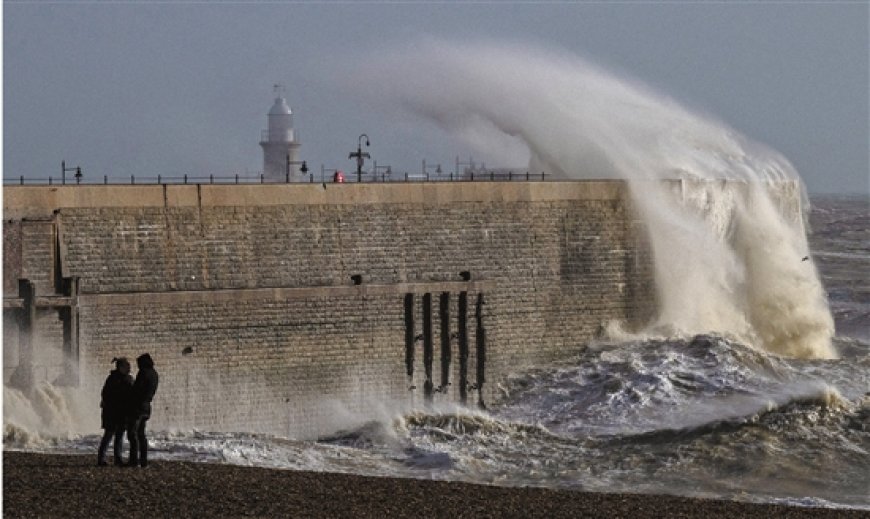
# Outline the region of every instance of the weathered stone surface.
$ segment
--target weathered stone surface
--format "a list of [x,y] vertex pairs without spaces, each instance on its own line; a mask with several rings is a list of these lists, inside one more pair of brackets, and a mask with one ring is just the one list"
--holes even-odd
[[[189,196],[166,197],[164,206],[127,199],[121,206],[64,202],[42,236],[50,242],[51,228],[61,228],[59,249],[64,276],[81,276],[82,367],[103,374],[113,356],[151,352],[162,375],[155,424],[310,434],[334,416],[331,400],[363,413],[381,402],[422,402],[425,379],[423,340],[416,341],[413,378],[406,378],[404,292],[413,291],[416,333],[422,333],[422,295],[432,292],[433,386],[442,384],[439,297],[445,291],[449,293],[448,333],[457,333],[460,272],[469,271],[472,283],[468,285],[468,403],[477,403],[478,359],[483,358],[485,379],[480,397],[487,403],[498,397],[498,381],[525,365],[554,359],[579,349],[611,319],[633,321],[648,316],[653,308],[649,254],[618,183],[590,183],[585,191],[568,182],[566,190],[529,188],[529,183],[492,183],[490,193],[471,183],[468,192],[456,184],[432,184],[406,193],[414,202],[399,199],[391,186],[328,187],[335,200],[320,193],[316,204],[291,190],[288,204],[274,203],[274,186],[244,186],[244,193],[231,193],[232,186],[202,186],[194,204]],[[22,240],[22,272],[44,284],[52,275],[54,250],[21,225]],[[460,399],[458,337],[450,337],[450,384],[433,399]],[[486,332],[485,357],[478,355],[475,313],[480,292],[485,302],[481,320]],[[362,286],[353,288],[353,275],[362,275]],[[269,203],[256,203],[256,187]],[[166,295],[136,298],[135,293]]]

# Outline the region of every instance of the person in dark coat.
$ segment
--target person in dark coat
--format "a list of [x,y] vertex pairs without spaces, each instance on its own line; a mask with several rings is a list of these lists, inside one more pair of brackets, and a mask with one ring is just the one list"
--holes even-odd
[[123,434],[125,430],[129,408],[131,404],[132,390],[134,382],[130,372],[130,363],[124,357],[111,359],[117,367],[109,373],[101,392],[101,420],[104,433],[98,449],[98,466],[106,466],[106,452],[110,441],[114,440],[113,449],[115,465],[122,465],[122,452]]
[[132,390],[132,396],[128,422],[127,434],[130,445],[130,454],[128,465],[146,467],[148,446],[145,431],[147,421],[151,415],[151,403],[158,386],[158,375],[154,367],[153,359],[146,353],[137,358],[137,364],[138,370]]

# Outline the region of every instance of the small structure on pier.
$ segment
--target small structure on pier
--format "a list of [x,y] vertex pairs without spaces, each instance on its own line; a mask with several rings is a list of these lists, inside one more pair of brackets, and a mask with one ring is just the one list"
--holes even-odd
[[263,150],[263,170],[264,180],[268,182],[288,182],[302,179],[301,164],[298,158],[298,149],[300,145],[296,138],[295,132],[293,127],[292,112],[285,98],[283,85],[274,85],[275,101],[268,114],[268,129],[261,131],[260,145]]

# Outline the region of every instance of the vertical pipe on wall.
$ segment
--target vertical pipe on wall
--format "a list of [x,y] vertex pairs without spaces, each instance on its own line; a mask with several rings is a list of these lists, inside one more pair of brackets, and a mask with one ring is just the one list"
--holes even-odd
[[467,401],[467,388],[468,384],[467,371],[468,357],[469,353],[468,348],[467,323],[467,300],[468,294],[464,291],[459,293],[458,306],[458,332],[459,368],[460,366],[459,380],[460,402],[465,405]]
[[440,294],[439,309],[440,329],[441,351],[441,374],[439,390],[442,392],[446,392],[449,385],[449,372],[451,359],[450,336],[450,319],[449,310],[450,292],[443,292]]
[[409,389],[413,389],[414,354],[415,334],[413,309],[414,297],[414,293],[406,293],[404,297],[404,311],[405,333],[405,358],[406,372],[409,382]]
[[478,405],[482,408],[486,407],[484,402],[482,389],[485,382],[486,339],[486,333],[483,324],[483,306],[485,303],[483,293],[478,294],[475,313],[476,325],[476,378],[475,387],[478,392]]
[[433,391],[432,373],[433,369],[433,356],[432,317],[432,293],[427,293],[423,295],[423,303],[422,308],[423,314],[422,318],[423,326],[423,359],[425,375],[424,390],[424,397],[427,402],[432,401]]

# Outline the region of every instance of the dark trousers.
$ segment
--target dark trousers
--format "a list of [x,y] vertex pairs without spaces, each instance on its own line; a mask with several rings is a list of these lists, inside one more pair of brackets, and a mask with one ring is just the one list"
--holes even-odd
[[98,463],[104,463],[106,459],[106,453],[110,442],[114,440],[113,445],[114,463],[119,466],[122,462],[122,448],[124,429],[123,424],[117,424],[113,426],[106,427],[98,449]]
[[130,420],[128,424],[127,435],[130,446],[130,455],[128,463],[131,465],[147,466],[147,457],[148,445],[145,432],[148,416],[141,416]]

